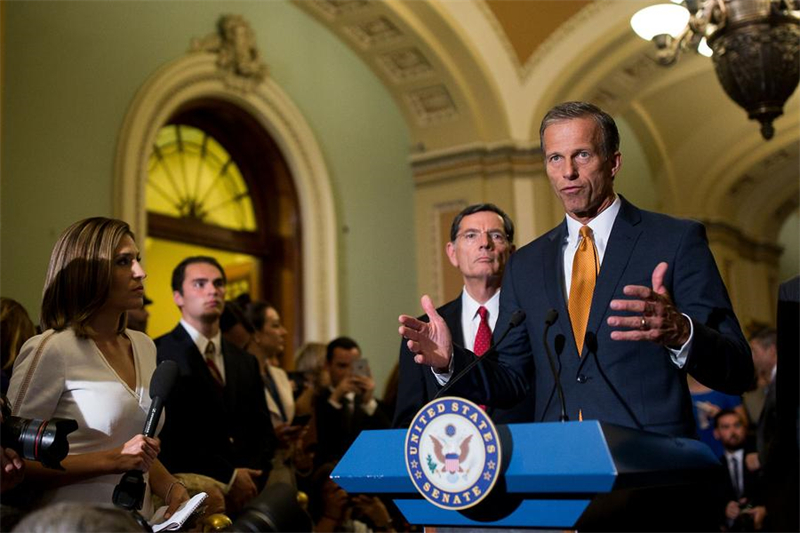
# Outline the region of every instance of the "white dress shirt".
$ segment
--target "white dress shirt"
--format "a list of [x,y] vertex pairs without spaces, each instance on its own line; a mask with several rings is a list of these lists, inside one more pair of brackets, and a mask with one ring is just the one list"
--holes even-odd
[[481,320],[478,311],[481,306],[485,307],[488,311],[487,318],[491,331],[494,332],[499,312],[500,291],[498,290],[486,303],[482,304],[473,299],[464,287],[461,298],[462,306],[461,319],[463,335],[463,347],[473,352],[475,339]]
[[[598,256],[598,261],[602,271],[602,265],[609,239],[615,222],[621,206],[621,199],[616,195],[614,202],[607,208],[586,224],[591,228]],[[568,232],[566,239],[563,245],[563,261],[565,293],[568,299],[571,288],[571,281],[574,256],[580,243],[580,228],[584,225],[569,216],[565,216]],[[684,315],[689,322],[690,336],[686,343],[679,349],[668,348],[672,362],[679,368],[683,368],[686,362],[691,345],[691,341],[693,337],[693,326],[688,316]]]
[[220,329],[210,340],[183,319],[179,322],[187,331],[203,357],[205,359],[206,348],[209,342],[213,342],[215,347],[213,360],[219,372],[224,384],[225,381],[225,370],[224,359],[221,348],[221,333]]

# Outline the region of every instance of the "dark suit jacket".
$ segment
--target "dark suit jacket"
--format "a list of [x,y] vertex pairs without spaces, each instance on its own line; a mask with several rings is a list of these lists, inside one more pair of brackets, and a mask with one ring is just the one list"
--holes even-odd
[[368,415],[359,405],[355,405],[352,411],[352,416],[348,418],[345,408],[337,409],[328,401],[332,391],[326,388],[319,393],[315,400],[315,413],[317,437],[317,450],[315,456],[315,464],[318,466],[330,461],[338,461],[344,454],[362,430],[386,429],[390,427],[390,419],[382,403],[378,399],[378,407],[372,415]]
[[[419,409],[434,398],[440,388],[429,367],[415,363],[413,359],[414,355],[409,351],[405,338],[401,342],[399,361],[399,380],[397,400],[393,423],[393,427],[400,428],[407,428]],[[499,424],[506,423],[528,422],[533,421],[534,409],[532,394],[528,394],[523,401],[510,408],[505,409],[494,407],[488,407],[487,411],[494,422]],[[437,309],[447,325],[455,342],[460,344],[464,342],[461,316],[462,310],[462,297],[461,296]],[[427,316],[423,315],[419,319],[427,321]],[[498,321],[495,329],[502,324]]]
[[800,431],[800,395],[797,376],[800,371],[800,339],[797,326],[800,321],[800,277],[796,276],[780,285],[777,315],[777,345],[778,357],[776,378],[770,385],[758,426],[759,449],[765,480],[765,497],[768,514],[769,526],[773,531],[800,531],[800,517],[797,511],[797,503],[800,499],[800,483],[797,476],[786,474],[799,472],[798,436]]
[[179,324],[174,330],[156,340],[158,361],[171,360],[177,363],[180,371],[179,378],[165,405],[166,419],[161,435],[161,451],[159,458],[172,473],[187,472],[204,474],[225,483],[229,482],[235,468],[244,467],[264,470],[263,481],[269,473],[274,447],[275,437],[264,394],[264,387],[256,358],[222,339],[226,386],[222,389],[217,385],[199,351],[186,330]]
[[[758,505],[763,503],[761,478],[761,471],[750,471],[745,464],[741,464],[743,480],[744,485],[743,490],[743,497],[747,498],[752,505]],[[730,501],[737,501],[736,492],[729,469],[726,457],[723,455],[720,460],[724,471],[724,488],[725,504]],[[744,449],[744,456],[751,452],[755,452],[755,446],[749,446]]]
[[[749,346],[744,338],[710,250],[702,224],[641,210],[621,198],[622,205],[612,230],[594,292],[583,353],[580,357],[573,337],[563,286],[563,248],[567,233],[566,221],[512,255],[507,266],[502,287],[499,323],[507,323],[514,310],[523,309],[527,315],[523,325],[513,330],[500,347],[499,360],[483,363],[471,383],[464,382],[457,392],[479,402],[502,407],[524,396],[527,387],[534,387],[536,421],[557,421],[560,411],[554,381],[542,346],[546,314],[552,307],[559,315],[545,340],[553,349],[556,365],[565,393],[568,418],[577,421],[580,411],[584,419],[594,419],[679,436],[694,436],[695,430],[685,371],[712,389],[739,395],[753,382],[754,371]],[[612,341],[606,319],[613,313],[609,308],[611,299],[624,298],[623,287],[630,284],[651,286],[652,271],[661,260],[670,264],[664,282],[678,310],[691,318],[694,338],[684,369],[675,368],[666,349],[656,343]],[[471,358],[464,350],[455,349],[455,370],[462,368]]]

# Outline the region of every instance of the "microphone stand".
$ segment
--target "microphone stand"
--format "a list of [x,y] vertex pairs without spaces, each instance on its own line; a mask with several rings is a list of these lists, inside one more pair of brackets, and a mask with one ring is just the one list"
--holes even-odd
[[543,345],[547,355],[550,368],[555,382],[560,404],[560,414],[559,421],[564,422],[569,420],[566,411],[565,399],[559,375],[556,369],[554,358],[547,341],[547,335],[552,325],[557,321],[558,313],[555,309],[550,309],[547,313],[545,321],[545,327],[543,337]]
[[483,359],[492,354],[509,333],[513,329],[524,321],[526,316],[525,311],[518,310],[513,312],[508,326],[497,342],[494,342],[486,352],[480,357],[474,355],[474,359],[461,371],[446,384],[442,387],[434,397],[432,401],[438,399],[475,366],[480,363]]

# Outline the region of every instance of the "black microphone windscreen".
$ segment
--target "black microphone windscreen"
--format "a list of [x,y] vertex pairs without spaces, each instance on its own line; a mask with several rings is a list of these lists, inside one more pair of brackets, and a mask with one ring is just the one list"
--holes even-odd
[[150,395],[151,399],[159,397],[163,400],[166,400],[177,379],[179,371],[177,363],[171,360],[167,360],[159,364],[153,374],[150,383]]
[[515,327],[522,323],[526,319],[526,315],[525,311],[521,310],[517,310],[512,313],[511,318],[509,322],[510,327]]
[[548,326],[552,326],[556,321],[558,318],[558,311],[555,309],[549,309],[546,315],[545,322]]

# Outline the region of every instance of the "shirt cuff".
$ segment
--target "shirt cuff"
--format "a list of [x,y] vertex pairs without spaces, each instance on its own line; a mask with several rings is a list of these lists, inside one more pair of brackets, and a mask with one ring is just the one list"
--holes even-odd
[[670,357],[674,365],[679,368],[683,368],[685,365],[691,348],[693,336],[693,325],[692,321],[688,315],[682,314],[688,320],[690,328],[690,334],[688,340],[679,349],[675,349],[667,347],[670,353]]
[[433,367],[431,367],[431,371],[433,374],[437,382],[441,386],[446,385],[452,377],[454,365],[454,355],[455,354],[451,353],[451,357],[449,365],[447,372],[437,373]]
[[227,485],[226,486],[226,493],[230,492],[231,489],[235,480],[239,469],[234,469],[231,477]]
[[339,410],[343,408],[342,404],[332,399],[334,398],[331,397],[328,399],[328,403],[336,409]]
[[366,404],[362,404],[361,408],[368,416],[372,416],[375,412],[377,410],[378,404],[375,398],[371,398]]

